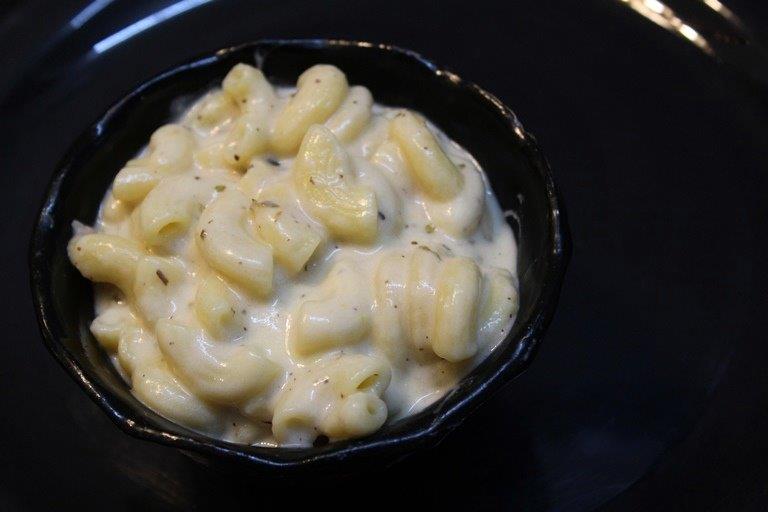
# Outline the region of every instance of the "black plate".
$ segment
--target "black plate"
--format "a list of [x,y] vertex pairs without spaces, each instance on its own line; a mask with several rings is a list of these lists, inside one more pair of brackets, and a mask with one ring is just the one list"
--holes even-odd
[[[603,507],[612,510],[765,510],[768,506],[768,343],[766,248],[768,133],[768,93],[749,57],[768,33],[768,3],[748,0],[722,0],[753,30],[747,44],[723,28],[722,17],[699,0],[666,0],[665,4],[716,46],[716,59],[630,10],[620,0],[518,0],[507,2],[450,0],[397,2],[380,0],[306,2],[299,0],[215,1],[179,13],[192,2],[136,0],[95,1],[87,11],[85,1],[12,0],[0,3],[0,130],[0,182],[4,251],[0,252],[0,272],[7,301],[2,314],[5,349],[0,358],[0,444],[0,509],[60,509],[70,504],[87,510],[108,504],[118,510],[278,506],[287,498],[342,506],[348,489],[360,489],[381,506],[402,503],[404,496],[418,505],[482,509],[582,511]],[[216,48],[265,37],[341,37],[387,42],[414,49],[488,89],[517,112],[545,150],[567,205],[574,249],[557,313],[533,364],[438,446],[377,475],[313,484],[276,483],[212,471],[171,448],[130,438],[120,431],[65,374],[41,344],[28,286],[26,243],[48,180],[67,147],[114,101],[162,70]]]
[[[169,70],[141,85],[111,108],[80,137],[56,171],[50,185],[30,244],[30,267],[33,296],[43,336],[50,351],[81,386],[123,430],[138,437],[197,452],[252,464],[257,470],[348,473],[361,466],[383,466],[419,449],[437,444],[491,393],[526,369],[554,312],[565,269],[569,245],[551,173],[532,136],[526,133],[513,113],[487,92],[411,52],[389,46],[337,40],[276,40],[245,44],[221,50]],[[259,66],[273,84],[293,85],[302,71],[317,63],[333,64],[344,70],[351,83],[367,86],[380,103],[419,110],[469,151],[486,171],[502,208],[514,212],[514,229],[518,245],[518,271],[520,282],[520,309],[514,325],[500,346],[443,398],[414,416],[389,423],[369,437],[331,443],[322,447],[276,449],[235,444],[212,439],[169,422],[142,405],[132,395],[106,355],[99,348],[88,328],[94,317],[92,287],[68,261],[67,246],[75,219],[93,225],[102,198],[123,163],[138,152],[157,128],[173,120],[179,102],[201,96],[239,62]]]

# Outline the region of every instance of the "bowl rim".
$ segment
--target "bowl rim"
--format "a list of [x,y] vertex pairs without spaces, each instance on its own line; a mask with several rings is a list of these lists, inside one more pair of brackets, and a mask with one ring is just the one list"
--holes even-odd
[[[503,385],[519,375],[528,367],[554,314],[571,251],[570,236],[561,200],[549,165],[534,137],[525,130],[513,111],[492,94],[414,51],[389,44],[343,39],[270,39],[252,41],[209,52],[168,69],[139,84],[113,104],[87,129],[80,134],[56,167],[46,189],[30,240],[28,257],[32,295],[41,335],[48,350],[65,370],[120,429],[134,437],[181,449],[241,462],[246,462],[264,469],[307,469],[340,460],[357,459],[386,452],[395,447],[400,454],[408,453],[417,447],[435,445],[462,422],[467,415]],[[288,460],[270,454],[264,455],[245,452],[250,446],[233,443],[194,433],[197,437],[168,432],[161,427],[138,422],[120,412],[111,404],[110,393],[95,376],[88,375],[52,330],[50,319],[57,316],[48,284],[50,273],[42,271],[54,244],[55,223],[51,212],[59,199],[62,182],[70,174],[76,156],[91,145],[107,123],[128,103],[156,84],[184,71],[223,60],[233,53],[249,49],[284,47],[305,48],[351,47],[368,48],[404,56],[424,67],[437,79],[451,82],[452,86],[476,96],[502,118],[521,144],[521,148],[543,179],[548,206],[548,253],[541,293],[533,306],[533,312],[515,340],[514,350],[487,376],[471,387],[457,403],[441,412],[427,426],[378,440],[366,436],[342,447],[340,442],[331,444],[323,451]],[[276,455],[287,450],[303,450],[279,447],[268,450]]]

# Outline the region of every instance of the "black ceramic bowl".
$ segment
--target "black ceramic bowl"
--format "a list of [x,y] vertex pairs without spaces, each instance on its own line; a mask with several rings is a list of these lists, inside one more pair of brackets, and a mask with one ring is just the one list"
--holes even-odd
[[[269,40],[228,48],[175,68],[146,82],[112,107],[80,137],[54,173],[32,237],[30,251],[31,285],[39,322],[46,345],[59,362],[116,424],[131,435],[206,455],[247,462],[258,469],[307,470],[323,467],[345,472],[353,467],[391,462],[419,448],[435,445],[492,393],[527,367],[555,310],[568,256],[568,237],[552,175],[533,137],[524,130],[512,112],[491,94],[409,51],[371,43],[328,40]],[[485,169],[503,209],[513,210],[517,215],[510,218],[519,245],[520,309],[516,323],[503,343],[441,400],[416,415],[385,425],[381,430],[366,438],[337,442],[323,447],[300,449],[274,449],[233,444],[210,438],[163,419],[136,400],[88,331],[93,316],[92,287],[68,261],[66,250],[73,220],[93,222],[103,195],[121,166],[144,145],[153,131],[172,118],[174,102],[180,98],[197,96],[222,80],[228,70],[239,61],[260,66],[272,83],[293,84],[302,71],[315,63],[332,63],[346,72],[350,83],[368,86],[377,102],[420,110],[456,141],[463,145]]]

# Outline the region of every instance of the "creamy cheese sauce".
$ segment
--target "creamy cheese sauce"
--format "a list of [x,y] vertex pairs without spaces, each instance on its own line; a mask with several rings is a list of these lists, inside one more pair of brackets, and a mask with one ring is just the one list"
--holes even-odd
[[[445,153],[463,176],[464,187],[455,200],[439,202],[420,192],[397,145],[389,137],[389,124],[399,110],[376,104],[362,132],[343,146],[352,162],[356,183],[375,192],[377,202],[378,234],[371,244],[342,243],[327,234],[326,227],[308,210],[294,186],[292,177],[295,156],[266,152],[253,157],[253,161],[266,162],[272,172],[253,189],[243,185],[243,172],[220,164],[210,165],[202,151],[185,170],[163,178],[161,182],[180,201],[191,197],[201,211],[218,198],[237,190],[250,199],[271,202],[270,191],[280,190],[280,203],[288,202],[298,221],[325,235],[323,241],[300,272],[293,274],[275,264],[272,293],[267,297],[257,297],[224,278],[238,298],[238,330],[224,342],[199,341],[214,349],[206,352],[215,363],[225,366],[222,357],[244,347],[255,347],[279,369],[266,388],[233,406],[204,400],[210,407],[214,419],[190,427],[230,441],[270,446],[311,444],[319,432],[336,432],[319,421],[311,431],[303,424],[275,439],[271,422],[281,395],[294,385],[308,385],[315,390],[306,394],[330,412],[334,398],[320,399],[327,378],[323,364],[343,355],[375,356],[389,363],[392,378],[380,395],[386,405],[387,422],[416,413],[439,399],[504,339],[514,320],[516,305],[505,320],[487,328],[477,324],[477,353],[463,361],[449,362],[421,346],[399,363],[390,360],[373,338],[374,331],[369,328],[358,342],[316,351],[309,356],[297,357],[291,347],[297,332],[297,311],[303,302],[329,298],[329,284],[353,291],[343,293],[342,302],[360,296],[359,303],[376,315],[378,310],[374,280],[384,255],[399,254],[405,262],[415,250],[429,251],[442,262],[456,257],[472,258],[484,276],[491,268],[507,271],[516,290],[517,244],[481,168],[471,155],[430,123],[429,127]],[[159,315],[198,329],[200,321],[195,309],[196,293],[202,278],[212,272],[196,240],[206,234],[194,226],[161,248],[145,247],[146,253],[173,258],[183,266],[184,277],[168,296]],[[201,113],[214,108],[219,88],[195,102],[176,122],[190,130],[197,151],[225,140],[233,129],[237,110],[213,123],[200,123]],[[75,239],[93,231],[141,241],[136,232],[138,203],[117,200],[108,191],[93,229],[79,226]],[[130,298],[110,284],[96,284],[96,312],[99,317],[122,310],[140,324],[130,341],[137,346],[157,346],[156,332]],[[296,93],[294,88],[277,88],[269,106],[269,125]],[[121,349],[111,351],[113,363],[130,384],[130,372],[121,362]],[[449,222],[470,226],[463,235],[451,234],[439,227]],[[354,437],[354,432],[324,436],[332,438]],[[119,343],[128,343],[124,328]],[[505,300],[517,304],[517,293]],[[184,424],[183,417],[170,418]],[[176,373],[183,386],[184,375]],[[147,157],[148,148],[139,157]],[[252,229],[254,220],[246,220]]]

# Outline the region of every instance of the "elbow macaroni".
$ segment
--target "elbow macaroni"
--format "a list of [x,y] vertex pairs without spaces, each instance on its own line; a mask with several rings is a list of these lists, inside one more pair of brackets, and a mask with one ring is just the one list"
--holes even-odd
[[167,250],[180,237],[186,234],[199,216],[202,210],[202,206],[210,202],[215,189],[213,179],[197,180],[190,176],[174,176],[163,180],[152,190],[148,194],[136,209],[136,228],[138,237],[151,247]]
[[68,254],[70,259],[84,277],[92,281],[113,284],[126,293],[131,291],[138,264],[143,255],[141,246],[138,242],[120,236],[94,233],[73,237],[68,246]]
[[367,125],[371,117],[373,102],[372,96],[370,92],[367,88],[359,86],[354,86],[349,89],[349,93],[344,101],[336,112],[325,122],[325,126],[342,142],[349,142],[359,135]]
[[199,284],[195,295],[194,308],[195,314],[205,328],[214,338],[221,339],[231,338],[240,333],[245,323],[240,312],[242,307],[240,298],[216,276],[210,275]]
[[174,174],[186,169],[190,164],[195,141],[189,129],[179,125],[172,124],[161,127],[152,134],[146,156],[130,161],[116,176],[113,186],[113,192],[116,198],[129,202],[140,201],[154,188],[163,176]]
[[428,127],[425,121],[410,111],[402,111],[397,113],[391,123],[391,135],[402,151],[408,164],[409,171],[417,184],[426,194],[435,199],[443,201],[451,199],[457,195],[463,186],[463,178],[454,164],[447,156]]
[[250,203],[246,196],[235,190],[224,192],[207,207],[200,218],[195,239],[200,252],[210,267],[254,295],[263,297],[269,295],[272,289],[273,271],[273,259],[271,247],[250,236],[246,227],[247,214]]
[[361,355],[337,356],[322,360],[297,371],[277,397],[273,422],[273,431],[278,442],[292,444],[304,444],[321,434],[333,439],[365,435],[378,429],[386,420],[387,408],[381,397],[391,378],[391,373],[386,362],[378,358]]
[[179,307],[176,298],[179,294],[179,288],[183,286],[187,276],[184,266],[178,259],[153,256],[145,256],[140,261],[136,269],[133,292],[136,308],[150,324],[154,324],[159,319],[172,316]]
[[354,182],[354,175],[346,152],[334,135],[326,128],[316,124],[307,130],[293,168],[296,186],[308,209],[325,225],[332,235],[340,240],[363,244],[373,242],[377,235],[378,226],[376,197],[373,191]]
[[337,109],[347,94],[348,86],[345,75],[336,67],[327,65],[316,65],[305,71],[299,78],[297,82],[297,91],[277,117],[272,135],[271,145],[280,154],[295,152],[310,126],[326,121]]
[[193,389],[198,396],[215,403],[236,405],[253,396],[265,388],[277,373],[277,367],[262,354],[258,348],[243,345],[238,347],[220,346],[205,341],[200,333],[183,324],[165,319],[157,323],[157,336],[160,349],[165,359],[172,365],[179,377]]
[[256,233],[266,243],[272,247],[275,259],[289,273],[294,275],[301,271],[323,241],[322,237],[318,232],[292,212],[286,210],[279,204],[273,201],[262,201],[254,200],[251,204]]
[[365,278],[350,265],[343,262],[333,268],[326,279],[313,295],[301,301],[292,323],[294,332],[291,337],[291,351],[299,357],[309,356],[337,347],[354,344],[362,340],[369,331],[371,302],[365,292],[365,288],[358,286]]
[[83,276],[97,283],[96,316],[89,329],[140,401],[159,414],[186,427],[231,441],[267,445],[303,446],[372,434],[389,420],[419,411],[447,391],[508,335],[518,310],[515,240],[474,159],[416,113],[377,106],[366,86],[348,85],[344,73],[331,65],[316,65],[300,75],[295,89],[273,88],[259,69],[239,63],[226,76],[221,85],[199,99],[177,122],[158,128],[141,155],[125,164],[106,196],[94,230],[78,225],[67,249],[70,260]]

